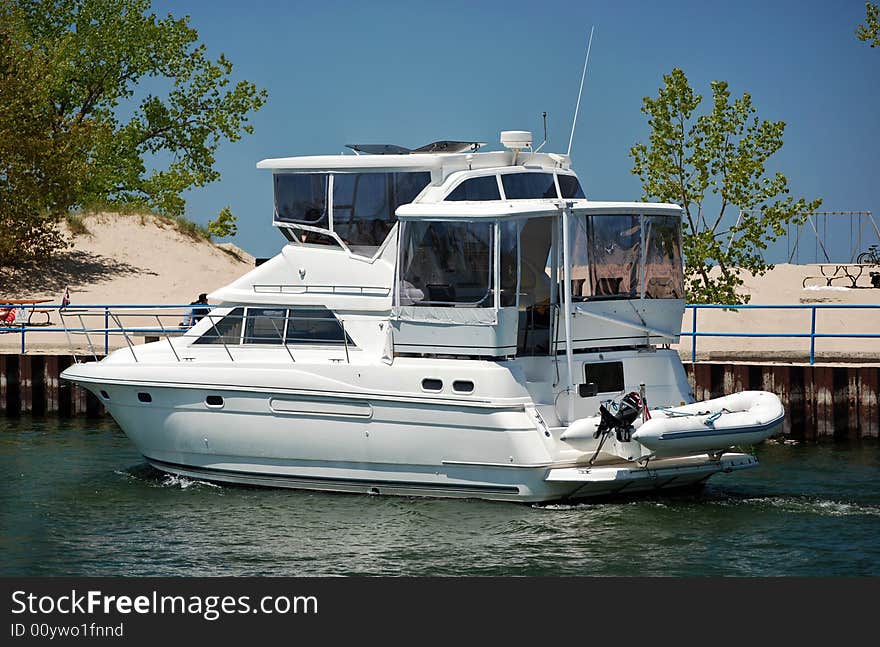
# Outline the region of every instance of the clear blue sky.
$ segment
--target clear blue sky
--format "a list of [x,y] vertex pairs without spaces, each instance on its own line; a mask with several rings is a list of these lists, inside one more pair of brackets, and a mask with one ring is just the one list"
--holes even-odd
[[[497,148],[499,130],[528,129],[541,136],[541,111],[548,111],[550,140],[546,150],[566,150],[589,27],[597,26],[573,151],[574,166],[592,200],[639,199],[640,184],[630,171],[629,147],[647,136],[646,118],[640,112],[642,96],[656,94],[663,75],[676,66],[684,69],[693,87],[706,97],[710,80],[728,80],[734,95],[750,91],[761,118],[786,121],[785,146],[772,160],[772,168],[788,175],[793,196],[822,197],[827,210],[871,210],[880,220],[880,50],[855,39],[854,29],[866,16],[862,0],[598,2],[445,1],[370,2],[233,0],[179,2],[153,1],[157,13],[187,14],[214,56],[223,51],[234,63],[236,77],[248,79],[269,90],[269,101],[253,118],[255,134],[217,151],[222,180],[188,194],[187,216],[204,224],[228,203],[238,217],[239,233],[232,241],[257,256],[274,256],[284,240],[272,226],[271,176],[254,165],[265,157],[340,153],[345,143],[392,143],[413,147],[438,139],[479,139]],[[847,247],[848,230],[834,241],[841,251]]]

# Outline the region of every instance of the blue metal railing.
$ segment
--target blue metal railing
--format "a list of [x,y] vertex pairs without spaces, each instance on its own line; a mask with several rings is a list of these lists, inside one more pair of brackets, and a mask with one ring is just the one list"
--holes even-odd
[[[827,338],[880,339],[880,333],[821,333],[816,330],[816,314],[818,310],[871,309],[880,311],[880,304],[751,304],[743,305],[689,304],[684,307],[692,311],[690,331],[681,331],[681,337],[691,337],[691,361],[696,362],[697,337],[744,338],[801,338],[810,340],[809,363],[815,364],[815,347],[817,339]],[[109,354],[109,337],[111,333],[122,334],[172,334],[185,332],[188,328],[176,326],[162,327],[139,327],[110,326],[111,310],[179,310],[184,317],[192,308],[211,309],[211,305],[175,304],[80,304],[63,307],[59,304],[31,304],[6,306],[0,303],[0,310],[8,308],[28,310],[56,310],[74,316],[88,312],[88,317],[103,314],[104,326],[99,328],[76,328],[27,325],[25,321],[0,327],[0,332],[21,334],[21,354],[26,353],[26,333],[32,332],[101,333],[104,339],[104,354]],[[810,310],[810,332],[788,332],[780,333],[699,331],[697,317],[699,310],[743,310],[748,309],[781,310]],[[144,313],[130,312],[136,316],[156,316],[155,313]]]
[[[12,324],[0,325],[0,332],[20,334],[21,342],[20,346],[22,355],[26,353],[26,333],[31,332],[94,333],[104,334],[104,355],[109,354],[109,337],[111,333],[124,334],[169,334],[185,332],[188,328],[177,326],[142,326],[136,327],[110,326],[111,310],[179,310],[184,317],[192,308],[211,309],[212,305],[175,304],[80,304],[63,306],[59,304],[42,303],[34,304],[5,304],[0,301],[0,310],[16,310],[31,311],[31,316],[37,311],[48,310],[75,317],[82,315],[94,317],[103,313],[104,327],[87,328],[83,325],[79,328],[67,326],[57,327],[28,325],[27,320]],[[154,313],[146,312],[142,314],[135,312],[135,316],[158,316]]]
[[[697,337],[760,338],[810,338],[809,362],[812,366],[815,362],[815,347],[816,339],[827,338],[880,338],[880,333],[820,333],[816,331],[816,316],[817,310],[854,309],[880,309],[880,304],[758,304],[736,305],[702,304],[686,305],[686,309],[692,309],[691,331],[681,331],[681,337],[691,336],[691,361],[696,362],[697,342]],[[700,309],[711,310],[715,309],[730,310],[753,309],[784,310],[810,310],[810,331],[801,333],[715,332],[702,332],[697,330],[697,314]]]

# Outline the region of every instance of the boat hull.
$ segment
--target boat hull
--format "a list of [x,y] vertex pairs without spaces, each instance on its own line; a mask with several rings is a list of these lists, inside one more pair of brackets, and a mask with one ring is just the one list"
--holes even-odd
[[[556,441],[537,427],[522,405],[463,404],[424,400],[360,400],[350,396],[297,397],[262,391],[136,384],[82,382],[102,399],[107,409],[150,464],[161,471],[188,477],[235,484],[355,493],[468,498],[524,502],[545,502],[674,489],[703,481],[715,473],[755,466],[754,458],[735,467],[704,457],[689,462],[683,471],[681,461],[669,460],[642,467],[633,462],[610,478],[584,479],[581,472],[562,479],[558,470],[577,467],[577,463],[555,461],[547,447]],[[222,393],[222,409],[205,406],[209,395]],[[151,400],[146,404],[139,399],[147,389]]]

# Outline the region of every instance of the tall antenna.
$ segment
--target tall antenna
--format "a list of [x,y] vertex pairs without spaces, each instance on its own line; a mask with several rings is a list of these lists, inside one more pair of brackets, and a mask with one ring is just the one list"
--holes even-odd
[[594,30],[594,25],[591,29],[582,75],[576,107],[572,126],[567,154],[570,156],[575,128],[577,120],[582,93],[584,81],[587,69]]
[[548,138],[547,129],[547,111],[542,111],[543,124],[544,136],[543,140],[541,144],[534,152],[536,153],[540,151],[544,146],[547,142]]

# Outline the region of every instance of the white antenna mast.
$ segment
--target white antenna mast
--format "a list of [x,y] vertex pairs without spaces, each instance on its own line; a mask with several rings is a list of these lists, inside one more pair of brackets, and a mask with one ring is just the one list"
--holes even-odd
[[567,154],[570,156],[575,128],[579,111],[584,81],[587,69],[594,30],[594,26],[591,28],[587,51],[581,79],[579,91],[570,137]]

